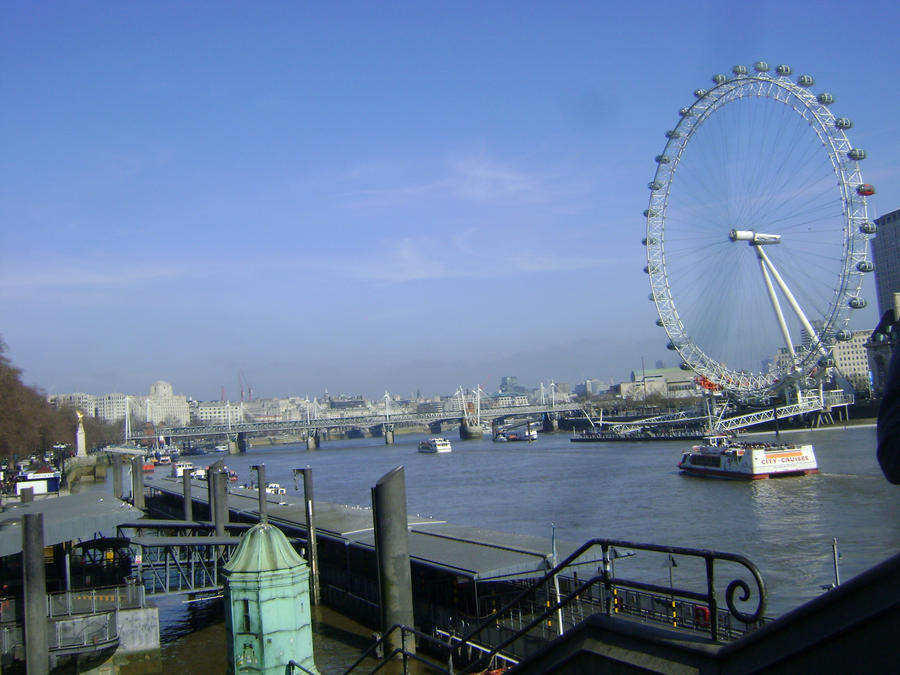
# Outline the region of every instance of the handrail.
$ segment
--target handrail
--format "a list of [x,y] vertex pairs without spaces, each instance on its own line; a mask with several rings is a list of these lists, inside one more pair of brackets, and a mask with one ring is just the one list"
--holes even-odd
[[[734,563],[744,567],[751,575],[756,585],[757,604],[751,613],[742,612],[736,605],[736,595],[740,592],[739,602],[746,602],[751,599],[752,588],[744,579],[738,577],[728,583],[725,593],[725,600],[729,611],[735,618],[746,623],[758,621],[762,616],[765,608],[766,592],[765,584],[759,571],[753,563],[743,556],[717,551],[651,544],[644,544],[612,539],[592,539],[585,543],[533,584],[519,593],[505,605],[488,616],[481,624],[459,639],[459,644],[465,645],[485,629],[497,623],[500,617],[508,612],[541,587],[551,582],[563,570],[592,549],[599,546],[602,553],[602,566],[597,575],[582,584],[574,591],[555,603],[548,603],[547,609],[521,629],[474,662],[469,667],[483,667],[504,648],[526,634],[541,622],[593,586],[602,583],[608,591],[614,586],[652,592],[685,599],[705,602],[709,609],[709,630],[712,641],[718,640],[718,602],[715,584],[715,562],[720,561]],[[622,549],[639,550],[703,559],[705,563],[706,579],[706,593],[681,588],[666,587],[641,581],[617,577],[613,574],[610,555],[617,547]]]
[[[382,635],[348,668],[344,671],[344,675],[353,671],[369,656],[378,656],[381,647],[382,651],[387,639],[393,633],[399,630],[401,635],[401,646],[384,656],[382,661],[371,673],[377,672],[391,661],[394,656],[399,655],[403,656],[403,672],[407,673],[408,659],[413,659],[428,666],[432,670],[449,675],[454,675],[452,654],[453,646],[451,642],[446,642],[428,634],[422,632],[414,628],[400,624],[394,624]],[[449,669],[445,669],[421,657],[414,652],[409,651],[406,647],[406,634],[412,634],[420,639],[447,649],[449,653]]]
[[[47,617],[52,618],[62,616],[103,613],[115,610],[141,608],[145,606],[145,592],[142,584],[134,583],[116,586],[94,587],[49,593],[46,598],[47,608]],[[73,605],[73,599],[85,602],[89,601],[90,605],[82,608],[77,605]],[[62,612],[54,612],[55,607],[62,607]]]
[[293,675],[295,667],[299,669],[299,670],[307,675],[318,675],[318,673],[309,670],[299,663],[298,663],[292,659],[286,664],[285,671],[285,675]]

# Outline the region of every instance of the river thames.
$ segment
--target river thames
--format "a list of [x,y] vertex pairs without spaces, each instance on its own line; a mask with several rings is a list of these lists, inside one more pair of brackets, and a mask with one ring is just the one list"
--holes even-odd
[[[553,525],[559,540],[578,544],[595,537],[717,550],[744,555],[759,567],[768,589],[767,616],[777,616],[822,593],[822,587],[835,581],[831,540],[838,539],[842,582],[900,551],[900,488],[885,481],[875,459],[875,427],[852,427],[782,434],[784,440],[813,443],[821,472],[812,476],[745,482],[687,477],[674,468],[687,442],[570,443],[568,433],[545,434],[533,443],[494,443],[489,439],[462,441],[448,432],[454,451],[436,455],[416,452],[422,433],[399,435],[390,447],[379,438],[327,441],[316,451],[307,451],[305,444],[253,448],[245,455],[227,457],[228,467],[238,472],[240,483],[251,481],[250,464],[265,463],[267,480],[280,483],[291,494],[301,494],[291,477],[293,468],[312,467],[315,500],[370,507],[370,490],[381,476],[400,465],[405,469],[408,512],[462,525],[550,538]],[[190,632],[198,611],[167,601],[162,616],[165,660],[171,663],[215,644],[222,650],[223,631],[213,627],[208,640]],[[204,465],[220,455],[191,456],[195,465]]]

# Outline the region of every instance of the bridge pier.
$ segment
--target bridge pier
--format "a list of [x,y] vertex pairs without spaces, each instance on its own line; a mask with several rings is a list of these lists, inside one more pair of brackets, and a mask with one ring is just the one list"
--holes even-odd
[[315,450],[319,448],[319,434],[318,429],[310,429],[308,432],[306,441],[308,450]]
[[441,421],[432,422],[428,423],[428,428],[431,434],[436,435],[441,435],[442,425]]
[[[237,453],[242,454],[246,453],[250,446],[249,434],[245,432],[239,432],[237,435],[237,440],[236,445]],[[231,448],[229,445],[229,451]]]
[[394,445],[394,424],[385,423],[383,426],[383,432],[384,440],[386,445]]
[[554,432],[559,430],[559,422],[558,413],[543,413],[543,432]]

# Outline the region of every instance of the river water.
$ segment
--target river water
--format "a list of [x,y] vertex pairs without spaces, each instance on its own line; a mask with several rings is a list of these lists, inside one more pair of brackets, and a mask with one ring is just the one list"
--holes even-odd
[[[785,440],[813,443],[821,472],[813,476],[744,482],[687,477],[674,468],[687,444],[680,441],[648,443],[570,443],[568,433],[545,434],[533,443],[494,443],[489,439],[462,442],[451,436],[453,452],[435,455],[416,452],[422,434],[397,435],[395,445],[387,446],[378,438],[323,442],[319,450],[307,451],[305,444],[253,448],[245,455],[227,457],[228,467],[238,472],[240,482],[250,482],[252,464],[265,463],[267,480],[280,483],[291,494],[301,494],[291,477],[293,468],[312,467],[316,501],[370,506],[370,490],[381,476],[400,465],[405,469],[408,512],[467,526],[547,537],[554,525],[558,539],[578,544],[595,537],[717,550],[744,555],[758,566],[769,590],[767,616],[777,616],[822,593],[821,587],[834,581],[832,540],[837,537],[840,554],[839,569],[843,581],[900,551],[900,488],[885,481],[875,459],[875,427],[852,427],[783,434]],[[199,611],[168,600],[163,609],[164,659],[173,664],[203,649],[223,649],[224,634],[213,618],[211,627],[193,633]],[[360,637],[365,631],[351,622],[335,627],[332,633]],[[189,458],[198,466],[218,455]]]

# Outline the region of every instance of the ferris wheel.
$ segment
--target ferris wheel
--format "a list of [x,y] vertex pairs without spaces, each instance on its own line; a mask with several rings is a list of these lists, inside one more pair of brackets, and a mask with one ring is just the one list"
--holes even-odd
[[836,100],[830,93],[812,94],[813,78],[805,74],[793,79],[791,66],[755,63],[752,73],[746,66],[734,66],[732,75],[715,74],[710,89],[697,89],[694,104],[681,109],[678,124],[666,133],[667,142],[657,161],[646,215],[646,247],[650,294],[668,338],[668,348],[680,354],[683,369],[696,372],[696,381],[706,389],[723,390],[742,396],[764,395],[791,382],[801,386],[830,365],[830,345],[853,336],[847,328],[851,313],[867,305],[860,293],[863,276],[875,269],[868,255],[868,239],[877,229],[868,219],[866,199],[875,189],[862,181],[859,165],[866,152],[852,146],[847,136],[852,120],[834,115],[828,107]]

